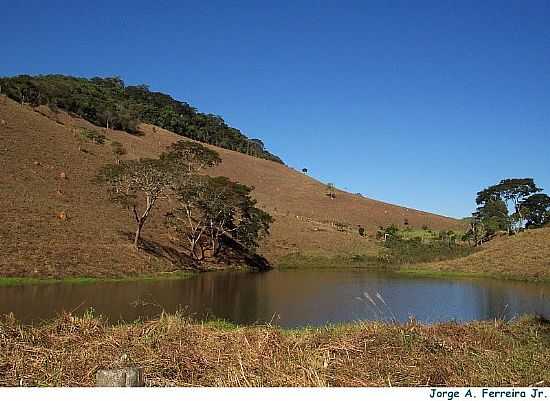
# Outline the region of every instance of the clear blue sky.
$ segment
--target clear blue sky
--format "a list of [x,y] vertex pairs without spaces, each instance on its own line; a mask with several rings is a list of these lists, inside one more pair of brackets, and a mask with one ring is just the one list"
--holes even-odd
[[550,1],[398,1],[318,2],[284,1],[268,2],[134,1],[46,1],[5,2],[2,6],[0,75],[61,73],[79,76],[121,76],[128,84],[147,83],[151,89],[166,92],[207,112],[218,114],[249,136],[261,138],[271,150],[295,168],[307,167],[313,176],[353,192],[360,192],[372,198],[457,217],[469,215],[473,208],[476,191],[507,177],[534,177],[538,185],[550,190]]

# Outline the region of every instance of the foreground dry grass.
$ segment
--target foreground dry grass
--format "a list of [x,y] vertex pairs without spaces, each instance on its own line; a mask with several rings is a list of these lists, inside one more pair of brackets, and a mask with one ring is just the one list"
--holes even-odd
[[96,369],[132,364],[143,367],[147,386],[409,386],[426,385],[541,386],[550,384],[548,365],[550,358],[550,324],[531,318],[524,318],[512,323],[496,322],[481,322],[462,325],[451,323],[428,326],[412,323],[401,325],[381,323],[359,323],[346,326],[288,331],[269,326],[247,327],[231,327],[217,323],[195,324],[177,316],[164,316],[152,322],[110,326],[93,317],[77,318],[66,314],[52,322],[36,327],[19,326],[11,317],[0,322],[0,386],[92,386]]
[[544,229],[528,230],[511,237],[502,237],[489,242],[478,252],[463,258],[434,263],[417,267],[422,270],[446,272],[455,272],[471,274],[478,274],[495,277],[535,281],[540,280],[550,281],[550,228],[542,228]]

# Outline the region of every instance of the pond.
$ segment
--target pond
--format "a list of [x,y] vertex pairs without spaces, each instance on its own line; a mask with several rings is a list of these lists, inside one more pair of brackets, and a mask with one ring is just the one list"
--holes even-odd
[[29,323],[51,318],[62,311],[81,313],[90,308],[97,314],[107,317],[111,322],[153,318],[159,315],[162,310],[171,313],[181,310],[198,318],[218,318],[241,324],[271,322],[284,327],[317,326],[326,324],[364,320],[407,321],[411,316],[423,322],[484,320],[498,318],[508,319],[527,313],[550,317],[550,285],[488,279],[452,279],[414,278],[384,273],[358,270],[336,271],[273,271],[262,273],[225,272],[199,274],[186,279],[115,282],[100,282],[85,284],[63,283],[0,287],[0,314],[14,313],[19,320]]

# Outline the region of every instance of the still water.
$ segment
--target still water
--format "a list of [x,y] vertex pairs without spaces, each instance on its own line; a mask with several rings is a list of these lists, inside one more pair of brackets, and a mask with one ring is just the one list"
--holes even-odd
[[187,279],[81,284],[48,284],[0,287],[0,314],[14,313],[20,321],[35,322],[50,318],[62,311],[81,313],[90,308],[114,322],[120,320],[129,321],[152,318],[164,311],[172,313],[181,310],[198,318],[208,317],[225,319],[237,323],[272,322],[284,327],[294,327],[361,320],[391,320],[406,321],[411,316],[422,322],[483,320],[497,318],[510,319],[520,314],[529,313],[550,317],[550,285],[486,279],[447,279],[413,278],[367,271],[272,271],[264,273],[204,273]]

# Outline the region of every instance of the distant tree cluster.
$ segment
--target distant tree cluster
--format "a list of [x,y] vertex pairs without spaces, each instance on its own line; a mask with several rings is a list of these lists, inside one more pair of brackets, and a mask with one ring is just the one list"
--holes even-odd
[[484,189],[478,193],[476,199],[477,209],[470,219],[470,230],[464,235],[465,240],[473,241],[478,245],[501,230],[510,234],[515,233],[524,228],[539,228],[550,223],[550,197],[542,192],[542,189],[537,186],[532,178],[514,178],[512,179],[505,179],[496,184]]
[[166,227],[174,234],[173,238],[178,244],[186,247],[191,257],[198,261],[203,259],[207,250],[211,256],[216,256],[223,246],[225,237],[238,242],[250,251],[254,251],[261,239],[268,234],[272,219],[270,215],[257,207],[256,202],[251,196],[252,188],[232,181],[225,177],[210,177],[200,173],[203,169],[217,165],[221,161],[217,153],[197,143],[189,141],[181,141],[174,144],[158,159],[145,159],[122,161],[104,167],[99,174],[100,181],[108,184],[112,199],[121,204],[131,211],[135,223],[134,246],[139,247],[142,230],[159,201],[170,198],[175,205],[165,216]]
[[201,113],[187,103],[178,101],[168,95],[158,92],[151,92],[146,85],[128,86],[119,78],[96,78],[88,79],[57,75],[30,76],[22,75],[9,78],[0,78],[0,86],[4,94],[17,101],[35,106],[48,105],[53,109],[59,108],[78,115],[95,124],[110,129],[117,129],[136,134],[139,122],[150,123],[198,141],[241,152],[249,155],[282,163],[281,159],[266,150],[262,141],[258,139],[249,139],[237,129],[229,126],[220,116]]

